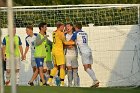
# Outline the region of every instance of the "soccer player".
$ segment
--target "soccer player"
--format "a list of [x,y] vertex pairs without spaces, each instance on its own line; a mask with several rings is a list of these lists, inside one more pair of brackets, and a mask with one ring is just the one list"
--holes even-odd
[[82,31],[82,25],[79,23],[78,23],[73,27],[75,28],[75,32],[74,32],[72,37],[70,41],[74,41],[76,44],[79,50],[80,56],[81,54],[82,61],[84,68],[85,72],[86,71],[93,81],[93,83],[91,87],[98,87],[99,86],[99,82],[96,77],[91,65],[93,64],[92,51],[90,47],[88,45],[88,36],[86,32]]
[[[51,54],[52,48],[52,43],[48,38],[46,46],[46,57],[44,59],[43,69],[45,80],[47,81],[50,76],[50,71],[53,67],[52,58],[52,52]],[[40,85],[43,85],[41,83],[43,82],[41,82]],[[41,81],[43,80],[39,80]]]
[[64,32],[63,33],[64,28],[64,24],[60,22],[59,22],[55,25],[57,26],[57,30],[53,32],[53,39],[52,54],[54,64],[54,68],[51,70],[50,77],[47,83],[48,84],[51,86],[52,86],[52,80],[55,75],[56,75],[58,68],[60,68],[60,79],[61,83],[60,86],[64,86],[65,71],[65,60],[64,56],[63,43],[65,39]]
[[[20,53],[23,59],[23,52],[22,43],[20,37],[16,35],[16,29],[15,25],[13,29],[14,37],[14,54],[15,58],[14,59],[16,71],[16,83],[18,86],[19,82],[19,76],[20,62]],[[5,55],[6,53],[6,57],[4,56],[3,55],[4,59],[5,61],[6,59],[6,80],[5,84],[8,85],[9,85],[10,81],[11,74],[11,70],[10,59],[9,60],[10,54],[10,49],[9,51],[10,47],[9,42],[10,42],[9,37],[9,35],[8,35],[4,37],[3,41],[2,45],[3,43],[3,54]]]
[[27,26],[26,27],[26,34],[29,35],[25,38],[26,46],[25,51],[23,56],[23,60],[26,60],[26,55],[29,49],[30,46],[31,54],[31,65],[33,70],[33,74],[34,73],[36,69],[36,65],[34,55],[35,49],[34,42],[37,36],[37,33],[33,33],[33,26],[29,25]]
[[29,85],[33,86],[34,85],[33,82],[36,78],[38,74],[38,72],[43,83],[43,85],[46,85],[46,82],[44,78],[43,69],[44,58],[46,57],[46,40],[48,40],[48,35],[45,35],[47,28],[47,24],[43,22],[39,24],[39,29],[40,31],[35,40],[35,50],[34,54],[35,60],[37,67],[37,68],[31,79],[28,83]]
[[[77,51],[78,53],[76,45],[71,45],[73,46],[65,46],[65,53],[66,65],[67,69],[68,81],[68,86],[70,87],[74,86],[72,84],[72,80],[74,79],[74,85],[76,88],[78,85],[78,77],[79,79],[78,74],[78,62],[77,58],[78,54]],[[66,28],[65,36],[67,41],[69,41],[71,38],[73,34],[73,24],[69,23],[68,24],[67,22],[66,26],[65,30]]]

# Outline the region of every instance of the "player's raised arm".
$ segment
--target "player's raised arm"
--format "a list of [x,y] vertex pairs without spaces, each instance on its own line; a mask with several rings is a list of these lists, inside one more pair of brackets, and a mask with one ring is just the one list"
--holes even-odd
[[47,40],[47,37],[50,37],[47,35],[46,34],[42,40],[39,34],[36,38],[35,42],[35,46],[36,44],[37,46],[42,44],[44,40]]
[[75,42],[72,40],[68,41],[64,41],[64,44],[67,45],[75,45]]

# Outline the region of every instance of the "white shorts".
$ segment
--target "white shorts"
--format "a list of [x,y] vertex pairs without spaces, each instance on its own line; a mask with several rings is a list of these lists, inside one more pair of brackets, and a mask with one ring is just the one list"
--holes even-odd
[[50,62],[44,62],[43,65],[43,69],[51,70],[53,67],[52,61]]
[[92,52],[91,52],[87,54],[82,53],[81,56],[82,61],[83,65],[89,64],[93,64],[93,61]]
[[78,63],[77,58],[76,56],[66,56],[68,55],[65,56],[66,62],[66,66],[72,66],[72,68],[74,68],[78,67]]
[[[20,57],[15,57],[14,61],[15,65],[15,69],[20,69]],[[6,69],[11,69],[11,66],[10,59],[6,59]]]

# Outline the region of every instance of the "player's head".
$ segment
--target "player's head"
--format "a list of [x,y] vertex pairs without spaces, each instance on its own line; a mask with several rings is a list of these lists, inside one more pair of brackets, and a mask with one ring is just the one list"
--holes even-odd
[[57,29],[61,31],[63,31],[65,26],[64,27],[64,23],[60,22],[57,22],[56,25]]
[[80,23],[76,23],[74,27],[75,29],[75,31],[81,30],[82,28],[82,24]]
[[47,29],[47,24],[45,22],[41,22],[38,26],[40,31],[45,33]]
[[73,30],[73,24],[71,23],[67,23],[65,27],[66,32],[72,32]]
[[27,27],[26,25],[26,34],[29,35],[33,34],[33,26],[32,25],[28,25]]

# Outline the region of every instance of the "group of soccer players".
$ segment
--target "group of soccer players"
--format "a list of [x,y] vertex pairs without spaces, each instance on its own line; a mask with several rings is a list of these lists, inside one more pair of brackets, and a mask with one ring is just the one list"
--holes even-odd
[[[99,82],[96,77],[91,65],[92,65],[93,61],[92,56],[92,52],[89,46],[88,45],[88,36],[86,32],[82,31],[82,25],[78,23],[77,23],[73,26],[74,25],[70,23],[64,24],[61,22],[57,22],[56,25],[57,29],[52,33],[53,39],[52,43],[48,38],[49,36],[45,33],[47,33],[47,24],[43,22],[39,24],[39,33],[33,33],[33,26],[30,25],[26,27],[26,32],[28,36],[25,39],[26,43],[26,47],[24,52],[23,54],[22,44],[19,36],[15,35],[14,36],[15,50],[14,48],[15,54],[16,71],[16,75],[17,85],[19,81],[19,65],[20,59],[19,57],[21,52],[22,60],[26,60],[26,55],[30,46],[31,52],[31,65],[33,69],[33,73],[32,77],[28,83],[29,85],[33,86],[34,84],[34,79],[35,81],[38,75],[39,75],[42,82],[42,85],[46,85],[53,86],[53,80],[56,76],[60,78],[60,86],[64,86],[64,81],[66,73],[68,77],[68,86],[70,87],[74,86],[77,87],[81,85],[79,85],[78,64],[78,59],[77,61],[78,51],[81,56],[84,69],[88,74],[91,78],[93,82],[91,86],[92,87],[97,87],[99,86]],[[3,53],[6,54],[6,62],[10,63],[9,56],[10,54],[8,48],[9,50],[9,46],[8,44],[9,40],[9,36],[7,35],[3,40]],[[8,64],[6,64],[6,83],[7,85],[10,81],[10,67],[7,67]]]

